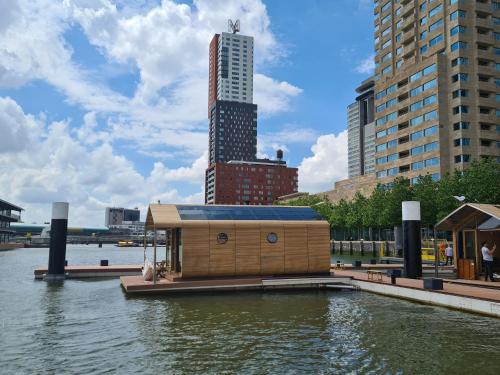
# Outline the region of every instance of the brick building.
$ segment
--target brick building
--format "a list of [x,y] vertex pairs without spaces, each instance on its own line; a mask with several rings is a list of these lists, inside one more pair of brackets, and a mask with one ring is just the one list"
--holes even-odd
[[228,163],[216,163],[211,165],[206,171],[206,185],[205,200],[207,204],[264,205],[271,205],[278,197],[292,193],[297,192],[298,186],[298,168],[288,168],[285,163],[276,161],[259,162],[232,161]]

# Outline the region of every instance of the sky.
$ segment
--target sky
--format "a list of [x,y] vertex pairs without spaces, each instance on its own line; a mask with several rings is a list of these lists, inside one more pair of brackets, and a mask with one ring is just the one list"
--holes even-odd
[[70,225],[103,226],[105,206],[140,207],[143,220],[149,202],[176,203],[203,203],[204,173],[207,166],[208,132],[207,106],[208,86],[208,45],[214,33],[226,31],[228,19],[240,19],[242,34],[254,36],[254,102],[258,107],[258,156],[273,158],[278,147],[283,149],[289,166],[299,167],[299,191],[314,193],[332,189],[334,182],[347,177],[347,107],[355,98],[355,88],[373,72],[373,6],[371,0],[222,0],[164,1],[142,0],[1,0],[0,5],[0,198],[23,207],[22,221],[42,223],[50,220],[52,201],[70,202]]

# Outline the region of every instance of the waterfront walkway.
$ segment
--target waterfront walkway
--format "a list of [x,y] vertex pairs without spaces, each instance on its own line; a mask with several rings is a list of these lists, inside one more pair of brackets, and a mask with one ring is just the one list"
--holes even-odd
[[[435,293],[450,294],[454,295],[480,299],[484,299],[496,302],[500,302],[500,283],[487,282],[476,280],[464,280],[458,279],[456,280],[443,280],[443,290],[432,291]],[[383,275],[382,277],[382,281],[368,279],[368,274],[364,272],[360,272],[343,270],[335,270],[335,276],[345,277],[349,277],[355,280],[369,282],[377,284],[385,284],[392,285],[390,277]],[[423,280],[403,278],[397,278],[396,286],[409,288],[423,290]]]
[[363,290],[385,295],[408,299],[457,309],[467,311],[500,317],[500,288],[497,283],[487,282],[476,280],[443,280],[443,290],[427,290],[423,288],[423,280],[403,278],[398,278],[395,285],[391,284],[391,278],[383,275],[381,280],[376,280],[368,279],[368,274],[362,271],[344,270],[335,270],[335,276],[351,279],[353,285],[358,287]]

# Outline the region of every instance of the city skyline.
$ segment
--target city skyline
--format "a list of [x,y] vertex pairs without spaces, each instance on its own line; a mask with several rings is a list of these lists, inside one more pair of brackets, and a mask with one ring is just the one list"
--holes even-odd
[[[258,1],[232,2],[230,8],[217,1],[209,7],[202,1],[187,5],[166,1],[161,4],[148,4],[141,8],[106,5],[84,6],[77,2],[68,2],[64,7],[39,1],[32,4],[12,1],[3,14],[4,35],[0,40],[0,54],[3,58],[0,71],[0,126],[5,135],[0,156],[3,163],[0,192],[4,198],[17,203],[26,209],[23,215],[24,220],[43,222],[46,218],[46,207],[54,200],[68,200],[71,204],[70,220],[77,224],[101,223],[103,207],[112,205],[145,207],[150,201],[175,202],[202,202],[206,153],[207,45],[214,32],[225,29],[228,18],[240,19],[242,32],[259,36],[256,46],[254,101],[259,107],[259,156],[273,157],[277,147],[285,148],[285,159],[299,168],[300,190],[315,192],[330,188],[334,181],[347,176],[347,147],[345,107],[351,101],[354,87],[370,75],[373,4],[367,1],[343,2],[344,7],[312,2],[305,13],[301,4],[293,3],[286,10],[279,4],[264,4]],[[353,39],[342,43],[339,36],[323,36],[312,44],[310,35],[330,28],[318,21],[327,19],[342,20],[347,16],[367,18],[363,29],[353,30]],[[46,15],[30,25],[30,33],[16,33],[37,11]],[[322,72],[315,68],[333,63],[339,68]],[[293,20],[300,10],[302,21],[292,28]],[[154,30],[158,38],[143,38]],[[156,15],[163,24],[154,25]],[[30,40],[28,35],[38,35],[38,39]]]

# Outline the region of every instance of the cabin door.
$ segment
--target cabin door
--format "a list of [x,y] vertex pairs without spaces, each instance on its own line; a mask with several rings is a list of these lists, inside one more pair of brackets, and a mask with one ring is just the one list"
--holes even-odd
[[458,278],[472,280],[476,279],[476,272],[477,268],[476,261],[476,235],[475,231],[471,230],[466,230],[462,232],[462,236],[463,250],[462,254],[463,258],[458,259]]
[[172,271],[177,273],[181,272],[182,256],[182,249],[181,228],[173,228],[171,231],[171,243],[170,262]]

